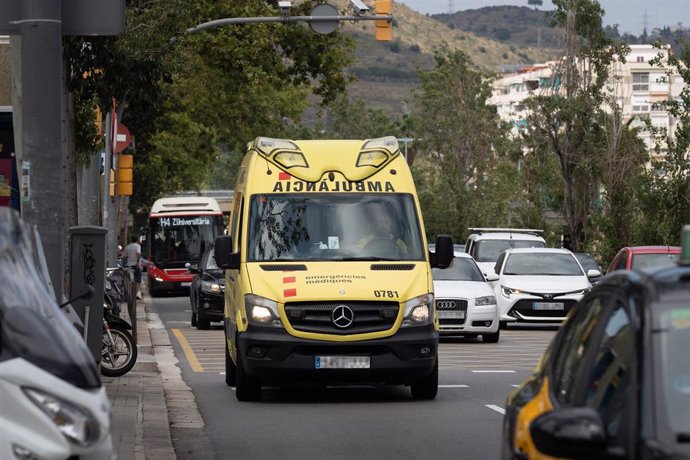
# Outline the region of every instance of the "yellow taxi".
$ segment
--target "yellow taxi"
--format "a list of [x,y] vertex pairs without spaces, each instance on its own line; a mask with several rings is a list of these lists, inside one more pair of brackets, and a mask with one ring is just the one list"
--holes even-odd
[[549,459],[553,458],[604,459],[690,458],[690,243],[690,225],[683,230],[683,252],[678,264],[645,271],[616,271],[605,277],[573,309],[540,361],[534,373],[508,396],[503,427],[503,459]]

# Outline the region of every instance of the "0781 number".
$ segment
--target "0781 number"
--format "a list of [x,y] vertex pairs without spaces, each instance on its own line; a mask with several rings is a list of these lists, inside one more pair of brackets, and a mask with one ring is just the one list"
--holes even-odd
[[398,298],[399,296],[398,291],[384,290],[374,290],[374,296],[378,298]]

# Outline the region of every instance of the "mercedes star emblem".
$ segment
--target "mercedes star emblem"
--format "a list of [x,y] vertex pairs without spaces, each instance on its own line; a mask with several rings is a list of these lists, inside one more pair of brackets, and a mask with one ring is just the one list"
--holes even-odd
[[339,305],[333,309],[332,314],[332,320],[335,325],[340,328],[347,328],[353,323],[354,319],[354,313],[352,309],[346,305]]

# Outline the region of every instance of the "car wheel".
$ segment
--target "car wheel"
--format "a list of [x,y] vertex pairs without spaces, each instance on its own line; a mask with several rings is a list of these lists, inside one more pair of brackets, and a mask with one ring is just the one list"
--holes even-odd
[[253,378],[247,374],[243,367],[241,359],[238,359],[236,366],[236,392],[235,392],[237,400],[245,402],[252,401],[258,401],[261,396],[261,384],[257,379]]
[[196,327],[197,325],[197,316],[192,307],[191,320],[191,325],[192,327]]
[[197,329],[202,330],[208,330],[210,327],[210,320],[207,319],[202,316],[198,313],[197,314],[197,326],[196,324]]
[[499,342],[500,334],[500,327],[495,333],[491,334],[482,334],[482,339],[484,343],[497,343]]
[[236,384],[237,369],[230,355],[229,350],[227,343],[227,339],[226,338],[225,349],[225,380],[227,385],[234,387]]
[[506,321],[500,321],[499,324],[499,329],[507,329],[507,326],[508,322]]
[[437,358],[434,367],[431,373],[411,385],[411,392],[414,399],[423,400],[428,400],[433,399],[436,397],[438,390],[438,360]]

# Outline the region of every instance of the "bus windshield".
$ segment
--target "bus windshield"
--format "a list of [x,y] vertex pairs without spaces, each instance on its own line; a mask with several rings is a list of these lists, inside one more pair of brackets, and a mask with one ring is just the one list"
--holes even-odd
[[149,256],[151,261],[161,268],[170,267],[184,267],[185,262],[198,263],[207,247],[222,231],[222,215],[204,215],[202,216],[154,217],[149,218]]
[[307,260],[424,260],[423,242],[413,197],[409,194],[267,194],[253,195],[251,199],[248,232],[247,261]]

